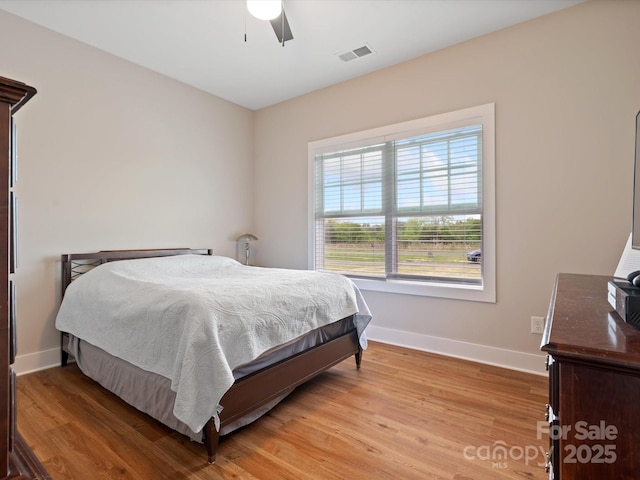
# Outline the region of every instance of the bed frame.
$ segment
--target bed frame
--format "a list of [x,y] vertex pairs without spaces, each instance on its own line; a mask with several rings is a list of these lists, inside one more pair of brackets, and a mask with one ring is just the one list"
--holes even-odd
[[[361,365],[362,351],[357,334],[355,330],[257,371],[236,381],[219,402],[224,408],[220,414],[220,429],[257,410],[340,362],[353,355],[358,369]],[[128,259],[147,258],[187,254],[212,255],[214,251],[205,249],[182,249],[104,251],[82,254],[62,254],[62,297],[72,281],[96,266],[108,262]],[[204,440],[210,464],[214,463],[219,439],[219,434],[211,417],[204,428]],[[61,366],[67,365],[69,357],[66,340],[67,333],[61,332]]]

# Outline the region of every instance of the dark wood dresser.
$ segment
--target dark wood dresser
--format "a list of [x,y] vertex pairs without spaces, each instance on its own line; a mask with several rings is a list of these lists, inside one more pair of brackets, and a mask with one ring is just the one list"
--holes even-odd
[[547,466],[550,478],[568,480],[639,479],[640,472],[640,331],[622,320],[607,301],[607,285],[611,277],[586,275],[560,274],[556,280],[542,342],[542,350],[548,353],[547,362],[549,373],[549,402],[546,413],[548,423],[540,422],[538,432],[549,436],[550,444]]
[[0,271],[4,272],[0,277],[0,479],[48,479],[49,476],[16,429],[16,376],[10,365],[15,361],[16,348],[15,286],[11,275],[17,267],[17,204],[13,188],[16,180],[17,164],[16,130],[13,115],[36,93],[35,89],[20,82],[0,77]]

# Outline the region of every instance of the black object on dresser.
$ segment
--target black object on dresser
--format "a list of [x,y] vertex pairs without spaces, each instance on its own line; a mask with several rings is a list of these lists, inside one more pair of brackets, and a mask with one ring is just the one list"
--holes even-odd
[[10,365],[15,361],[16,345],[15,288],[11,276],[17,265],[17,234],[16,201],[13,189],[16,178],[16,129],[12,116],[37,92],[34,88],[20,82],[0,77],[0,271],[5,273],[0,276],[0,356],[0,479],[46,479],[50,478],[27,444],[16,429],[16,376]]
[[640,474],[640,458],[637,439],[640,434],[640,330],[625,322],[607,300],[609,276],[559,274],[554,288],[541,348],[548,353],[547,362],[549,373],[549,402],[546,413],[548,423],[539,422],[539,431],[549,435],[550,443],[547,466],[550,478],[567,480],[638,479]]

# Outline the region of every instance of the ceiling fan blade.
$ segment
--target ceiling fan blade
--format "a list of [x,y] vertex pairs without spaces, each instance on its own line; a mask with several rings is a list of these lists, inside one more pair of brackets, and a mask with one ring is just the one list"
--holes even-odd
[[294,39],[285,13],[284,9],[282,9],[281,15],[274,19],[269,21],[270,22],[277,37],[279,42],[283,44],[287,41]]

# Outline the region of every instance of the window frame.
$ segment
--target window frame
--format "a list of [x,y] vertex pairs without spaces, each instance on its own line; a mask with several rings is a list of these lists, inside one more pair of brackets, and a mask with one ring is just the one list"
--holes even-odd
[[341,149],[346,150],[356,148],[391,139],[408,137],[417,132],[447,130],[469,125],[471,120],[482,125],[482,240],[483,272],[481,285],[450,283],[428,280],[383,278],[379,279],[355,277],[350,277],[361,290],[435,297],[496,303],[496,240],[495,217],[495,104],[491,103],[436,115],[311,142],[308,145],[308,268],[315,271],[315,159],[316,155]]

